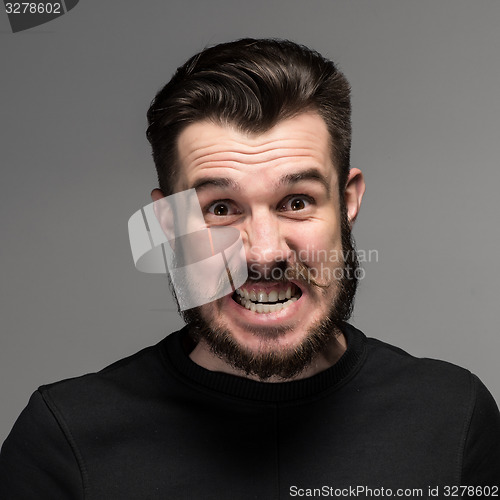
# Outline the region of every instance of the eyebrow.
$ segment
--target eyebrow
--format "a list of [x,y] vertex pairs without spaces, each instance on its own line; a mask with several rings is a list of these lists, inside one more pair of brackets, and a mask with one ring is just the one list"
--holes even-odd
[[318,169],[314,168],[310,168],[310,169],[303,171],[295,173],[287,174],[281,177],[277,183],[277,187],[285,185],[292,185],[298,183],[302,181],[306,181],[310,180],[319,182],[325,189],[328,197],[330,197],[330,184],[326,178]]
[[224,177],[205,177],[199,179],[194,183],[192,187],[198,191],[206,189],[211,187],[222,188],[230,188],[237,192],[241,191],[241,188],[237,182],[232,179]]
[[[328,197],[330,197],[330,184],[324,175],[317,168],[311,168],[304,171],[293,173],[283,175],[277,182],[275,186],[277,188],[287,185],[288,186],[304,181],[315,181],[320,183],[325,189]],[[233,179],[225,177],[204,177],[197,180],[191,187],[198,191],[198,192],[213,187],[221,189],[226,188],[230,188],[235,191],[241,192],[241,186]]]

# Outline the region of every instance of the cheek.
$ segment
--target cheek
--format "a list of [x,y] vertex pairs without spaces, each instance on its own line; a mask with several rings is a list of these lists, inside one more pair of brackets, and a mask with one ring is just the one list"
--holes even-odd
[[334,231],[331,226],[327,229],[321,229],[317,228],[310,231],[298,231],[297,234],[295,253],[299,260],[310,265],[314,265],[316,263],[320,263],[334,266],[340,260],[342,260],[342,243],[340,230]]

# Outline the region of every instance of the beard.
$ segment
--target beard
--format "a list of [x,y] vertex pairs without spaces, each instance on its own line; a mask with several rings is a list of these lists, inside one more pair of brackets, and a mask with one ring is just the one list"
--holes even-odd
[[[282,262],[276,263],[276,267],[281,268],[281,275],[288,279],[277,280],[273,279],[268,280],[258,279],[253,281],[282,282],[292,279],[302,287],[311,287],[316,289],[320,295],[319,300],[328,300],[326,296],[328,289],[333,286],[336,288],[328,312],[310,327],[304,339],[296,346],[286,349],[262,349],[257,352],[249,350],[236,341],[229,330],[216,325],[205,317],[200,306],[184,311],[179,311],[184,320],[190,325],[190,334],[194,342],[205,341],[211,352],[234,368],[248,375],[253,375],[263,381],[275,377],[284,381],[294,378],[313,362],[315,358],[326,350],[331,342],[341,333],[341,326],[351,316],[358,282],[358,272],[359,264],[345,206],[341,206],[341,233],[343,258],[340,270],[340,277],[331,281],[326,285],[319,283],[312,275],[311,268],[302,262],[290,263]],[[287,333],[292,327],[249,327],[247,330],[262,338],[262,348],[267,344],[271,345],[273,340]],[[252,273],[250,269],[247,283],[252,281]],[[219,307],[220,301],[215,301],[215,307]],[[175,291],[171,288],[175,299]]]

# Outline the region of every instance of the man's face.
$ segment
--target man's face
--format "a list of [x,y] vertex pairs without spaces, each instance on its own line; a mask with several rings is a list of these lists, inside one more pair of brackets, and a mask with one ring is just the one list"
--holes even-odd
[[[191,124],[180,135],[178,143],[180,170],[177,191],[195,187],[207,226],[229,226],[239,229],[245,246],[249,275],[248,281],[233,294],[197,309],[192,317],[197,317],[215,333],[202,341],[212,344],[223,335],[232,348],[244,353],[246,359],[285,359],[300,351],[318,330],[324,328],[332,314],[332,308],[340,293],[339,283],[345,275],[342,247],[341,214],[337,173],[332,162],[328,130],[322,118],[317,113],[309,112],[283,121],[270,130],[260,135],[247,135],[229,126],[220,126],[208,121]],[[352,221],[356,215],[362,195],[358,190],[348,199],[347,210]],[[237,368],[250,372],[255,370],[245,364]],[[224,355],[224,349],[211,345],[214,351]],[[298,265],[304,272],[292,273],[291,269]],[[269,369],[256,376],[269,377]],[[351,171],[350,181],[357,174]]]

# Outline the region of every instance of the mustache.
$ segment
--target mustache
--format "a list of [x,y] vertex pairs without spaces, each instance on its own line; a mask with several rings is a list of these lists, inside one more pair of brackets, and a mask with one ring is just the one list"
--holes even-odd
[[301,262],[287,262],[281,261],[275,263],[275,265],[264,273],[259,269],[249,265],[248,272],[247,284],[268,283],[287,283],[293,281],[297,282],[306,286],[310,285],[317,288],[326,288],[330,286],[330,283],[326,284],[320,282],[313,274],[310,268]]

